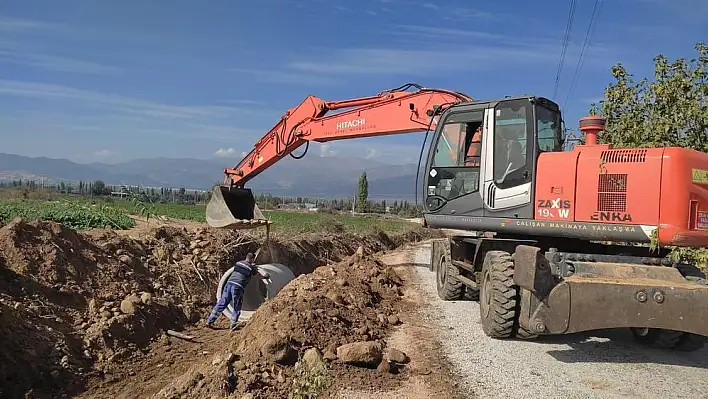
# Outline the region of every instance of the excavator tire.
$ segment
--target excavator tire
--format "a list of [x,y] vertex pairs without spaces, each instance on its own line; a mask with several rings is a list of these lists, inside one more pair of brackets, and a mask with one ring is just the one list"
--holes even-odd
[[518,288],[513,282],[514,264],[510,253],[503,251],[488,251],[485,256],[481,273],[480,294],[480,312],[482,327],[486,335],[493,338],[508,338],[513,336],[515,323],[517,318],[517,300]]
[[705,346],[708,341],[708,337],[696,334],[688,333],[683,333],[683,334],[674,348],[680,351],[689,352],[695,351],[701,349]]
[[436,281],[437,291],[440,298],[447,301],[450,301],[462,299],[465,291],[465,286],[456,277],[460,274],[459,269],[450,263],[450,252],[445,249],[449,248],[447,245],[443,244],[440,251],[433,251],[437,252],[434,266],[436,273]]
[[673,349],[679,342],[684,333],[680,331],[652,328],[632,328],[632,333],[637,341],[642,344],[653,348],[662,349]]
[[464,290],[464,298],[465,300],[474,301],[479,301],[480,295],[480,291],[478,286],[474,288],[465,285]]
[[[676,350],[688,352],[698,350],[704,347],[708,341],[708,337],[696,334],[684,332],[677,343],[675,347]],[[679,271],[687,280],[695,282],[697,284],[704,285],[708,285],[708,279],[706,279],[706,274],[699,268],[695,265],[689,264],[678,264],[677,267]]]

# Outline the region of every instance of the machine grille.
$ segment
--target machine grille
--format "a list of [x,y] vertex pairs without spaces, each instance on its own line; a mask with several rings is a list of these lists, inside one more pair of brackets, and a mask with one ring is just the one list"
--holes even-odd
[[598,211],[603,212],[626,212],[627,187],[627,174],[600,174],[598,180]]
[[610,150],[606,150],[601,153],[601,163],[642,163],[646,161],[647,149],[614,149]]

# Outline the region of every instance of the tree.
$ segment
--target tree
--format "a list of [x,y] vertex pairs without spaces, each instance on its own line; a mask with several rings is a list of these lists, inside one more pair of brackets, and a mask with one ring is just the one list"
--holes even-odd
[[359,178],[357,198],[357,212],[366,212],[367,203],[368,199],[368,184],[366,172],[363,172]]
[[91,187],[91,191],[94,195],[98,196],[103,195],[106,188],[105,183],[101,180],[95,180]]
[[[646,77],[636,82],[621,63],[612,67],[613,82],[606,87],[600,113],[606,120],[605,130],[599,137],[599,142],[612,144],[614,148],[631,147],[653,147],[676,146],[696,149],[708,153],[708,46],[702,43],[696,43],[695,48],[699,56],[687,62],[683,57],[670,62],[661,53],[654,58],[654,78],[651,82]],[[708,249],[672,248],[672,257],[676,260],[703,263],[708,263]],[[592,111],[597,111],[594,104]]]
[[654,59],[654,81],[644,78],[636,82],[621,63],[612,67],[613,82],[606,87],[600,113],[606,118],[605,132],[600,136],[600,142],[611,143],[615,148],[628,147],[653,147],[676,146],[691,148],[708,152],[708,46],[700,42],[694,46],[699,56],[687,62],[683,57],[671,62],[663,55],[657,55]]

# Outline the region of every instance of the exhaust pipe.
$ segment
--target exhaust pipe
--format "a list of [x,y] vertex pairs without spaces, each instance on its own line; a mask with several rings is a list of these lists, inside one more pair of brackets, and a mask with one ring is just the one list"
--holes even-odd
[[238,229],[246,229],[255,228],[261,226],[269,225],[271,221],[267,220],[258,207],[254,197],[250,189],[225,186],[218,184],[212,188],[211,197],[206,208],[206,219],[209,226],[217,228]]

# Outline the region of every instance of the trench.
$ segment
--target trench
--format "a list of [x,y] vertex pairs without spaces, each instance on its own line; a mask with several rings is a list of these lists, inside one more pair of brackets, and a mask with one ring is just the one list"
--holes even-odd
[[[349,256],[353,255],[360,246],[368,254],[389,250],[393,250],[402,245],[428,238],[439,236],[440,232],[429,230],[415,230],[404,233],[391,235],[381,232],[365,236],[349,234],[341,234],[282,242],[276,241],[266,244],[258,243],[249,248],[232,255],[231,259],[238,260],[244,257],[246,252],[260,252],[256,259],[256,264],[270,272],[272,284],[267,284],[256,276],[251,279],[245,288],[243,296],[241,314],[239,320],[248,320],[255,311],[268,299],[273,297],[291,281],[300,275],[311,273],[318,267],[331,262],[338,262]],[[214,286],[214,298],[217,302],[221,298],[227,280],[234,267],[231,267],[221,275],[218,285]],[[230,303],[222,314],[228,318],[232,317],[234,307]]]
[[[111,230],[87,232],[70,230],[54,222],[20,222],[0,228],[0,319],[6,322],[0,330],[1,346],[0,381],[14,381],[11,385],[0,383],[0,397],[21,397],[32,391],[31,397],[141,397],[192,365],[196,359],[204,356],[204,347],[211,353],[223,346],[224,332],[205,329],[201,326],[217,300],[225,273],[248,253],[260,250],[256,263],[269,270],[274,284],[268,285],[256,278],[251,279],[244,298],[242,320],[248,319],[264,301],[273,297],[294,278],[314,271],[317,267],[341,261],[362,247],[367,254],[395,249],[404,244],[436,237],[440,232],[420,229],[389,235],[383,233],[360,235],[341,232],[301,235],[295,238],[273,238],[266,244],[259,239],[217,230],[158,227],[136,238],[120,235]],[[194,335],[200,344],[166,336],[168,330]],[[199,261],[206,254],[210,260]]]

